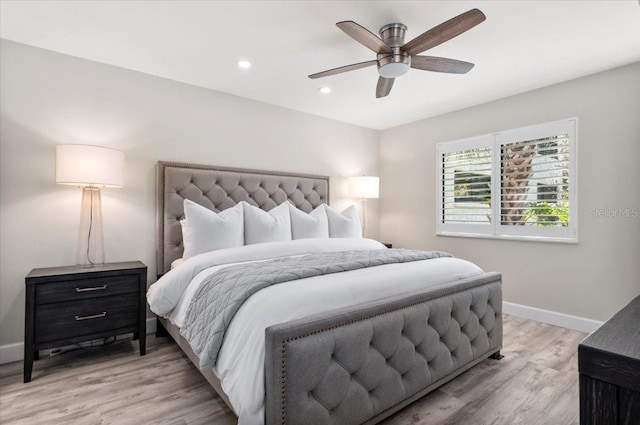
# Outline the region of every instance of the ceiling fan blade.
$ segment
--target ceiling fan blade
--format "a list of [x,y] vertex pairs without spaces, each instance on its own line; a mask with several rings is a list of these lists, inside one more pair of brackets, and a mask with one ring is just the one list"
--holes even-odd
[[376,91],[376,98],[381,98],[387,96],[390,92],[392,88],[395,78],[387,78],[380,76],[378,80]]
[[343,21],[336,24],[338,27],[351,37],[368,48],[377,53],[391,53],[390,47],[382,41],[379,37],[360,25],[352,21]]
[[415,55],[425,51],[457,36],[472,28],[485,20],[486,16],[478,9],[472,9],[449,20],[425,32],[404,45],[402,49],[407,53],[411,55]]
[[370,60],[372,61],[367,61],[340,67],[321,72],[309,75],[308,77],[312,79],[320,78],[324,77],[338,74],[358,69],[378,64],[376,60]]
[[471,63],[453,59],[439,57],[425,56],[411,56],[411,68],[422,70],[447,73],[460,74],[464,74],[470,71],[475,65]]

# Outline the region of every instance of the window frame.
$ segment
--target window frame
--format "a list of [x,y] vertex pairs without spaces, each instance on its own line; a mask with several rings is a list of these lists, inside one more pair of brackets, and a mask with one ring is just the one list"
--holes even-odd
[[[577,166],[578,150],[578,117],[572,118],[501,131],[489,134],[436,144],[436,235],[443,236],[532,241],[568,243],[578,243],[578,196],[577,187],[578,170]],[[555,136],[566,133],[569,139],[568,168],[569,177],[568,188],[569,215],[567,226],[525,226],[503,225],[501,218],[501,153],[503,145]],[[491,220],[490,224],[458,223],[443,223],[443,194],[444,190],[443,169],[443,155],[452,152],[487,147],[491,148]]]

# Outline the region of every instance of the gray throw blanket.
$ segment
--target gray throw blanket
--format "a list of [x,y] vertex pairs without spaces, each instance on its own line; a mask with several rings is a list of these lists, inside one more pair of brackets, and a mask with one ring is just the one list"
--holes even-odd
[[245,300],[261,289],[276,284],[316,276],[387,264],[417,261],[452,256],[449,254],[436,251],[418,251],[402,249],[385,249],[368,251],[341,251],[280,258],[224,268],[212,274],[202,282],[191,301],[184,323],[181,329],[181,335],[188,341],[200,360],[200,370],[212,370],[216,362],[226,330],[234,316]]

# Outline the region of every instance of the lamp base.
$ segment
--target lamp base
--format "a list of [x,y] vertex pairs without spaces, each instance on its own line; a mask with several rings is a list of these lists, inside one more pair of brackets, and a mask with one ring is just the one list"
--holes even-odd
[[78,240],[76,260],[77,265],[85,267],[89,267],[100,266],[104,264],[104,252],[100,189],[96,187],[84,187],[82,199],[80,228]]
[[365,198],[361,198],[363,199],[360,199],[361,204],[362,216],[362,228],[363,238],[367,238],[367,199]]

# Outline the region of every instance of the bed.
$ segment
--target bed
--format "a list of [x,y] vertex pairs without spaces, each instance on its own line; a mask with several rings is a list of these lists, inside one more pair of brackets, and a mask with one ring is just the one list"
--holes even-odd
[[[329,202],[329,177],[320,176],[238,169],[159,161],[157,168],[157,245],[159,281],[150,287],[150,304],[158,310],[158,330],[169,334],[238,417],[240,425],[275,424],[370,424],[377,423],[489,357],[498,358],[502,343],[502,307],[501,274],[486,273],[473,264],[437,253],[426,258],[406,259],[423,253],[405,250],[389,250],[377,241],[353,238],[303,239],[262,243],[197,255],[172,270],[184,253],[180,220],[184,218],[184,200],[188,199],[217,212],[237,207],[242,202],[268,212],[287,202],[307,214]],[[354,264],[373,257],[373,263],[384,257],[387,263],[319,276],[312,275],[266,287],[250,295],[234,314],[212,363],[196,344],[187,342],[181,333],[190,334],[186,320],[192,316],[187,307],[203,282],[226,272],[268,269],[274,261],[312,261],[326,257],[346,258],[344,253],[353,253]],[[157,306],[162,290],[177,292],[172,297],[179,300],[162,308]]]

